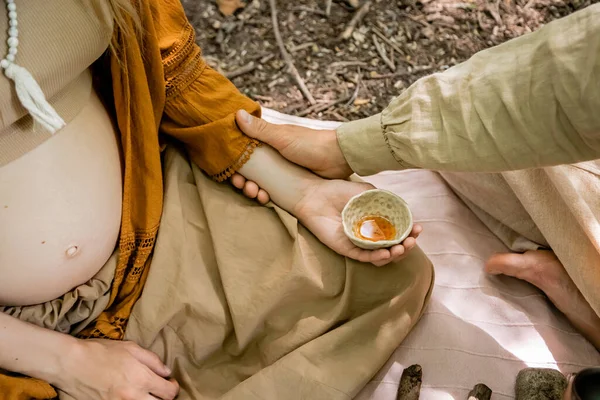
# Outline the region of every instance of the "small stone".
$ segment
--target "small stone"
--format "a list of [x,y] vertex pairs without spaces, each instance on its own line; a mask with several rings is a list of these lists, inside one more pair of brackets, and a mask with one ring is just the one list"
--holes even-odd
[[551,369],[528,368],[521,370],[517,376],[515,390],[516,400],[562,400],[565,391],[568,383],[566,377],[559,371]]
[[489,387],[484,384],[480,383],[476,385],[475,385],[473,389],[469,392],[468,399],[469,400],[489,400],[491,399],[492,391]]
[[396,400],[417,400],[419,399],[423,373],[421,365],[415,364],[405,369],[402,374],[397,394]]
[[352,34],[353,39],[358,43],[363,43],[365,40],[365,35],[357,31],[354,31]]

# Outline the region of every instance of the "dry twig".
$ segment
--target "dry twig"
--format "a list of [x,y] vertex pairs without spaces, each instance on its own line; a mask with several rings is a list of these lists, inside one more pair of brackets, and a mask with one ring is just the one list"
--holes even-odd
[[307,42],[293,47],[288,50],[292,53],[311,47],[316,44],[313,42]]
[[377,28],[373,27],[372,30],[379,38],[391,47],[397,52],[401,55],[405,54],[403,50],[396,44],[389,39],[380,31]]
[[232,71],[225,74],[226,77],[230,80],[242,75],[248,73],[252,71],[256,68],[256,66],[254,62],[250,62],[244,66]]
[[394,63],[387,57],[386,52],[384,48],[379,42],[376,35],[373,35],[372,38],[373,42],[378,53],[383,61],[387,64],[390,69],[394,72],[396,71],[396,67]]
[[312,105],[316,104],[316,102],[299,73],[295,66],[292,58],[286,49],[282,39],[278,24],[277,11],[276,4],[276,0],[269,0],[271,11],[272,20],[273,28],[276,40],[278,44],[281,54],[284,60],[288,66],[290,72],[296,81],[301,91],[308,101]]
[[326,0],[326,9],[325,13],[327,17],[329,17],[331,13],[332,1],[333,0]]
[[300,6],[293,8],[293,10],[298,11],[303,11],[311,13],[314,13],[323,16],[327,16],[326,12],[323,11],[319,9],[316,9],[305,6]]
[[388,79],[390,78],[403,77],[412,76],[410,75],[412,74],[407,71],[403,70],[404,71],[398,71],[394,73],[389,74],[385,74],[373,76],[369,76],[364,78],[363,79],[367,81],[374,80]]
[[369,65],[365,62],[359,61],[340,61],[338,62],[334,62],[329,65],[329,69],[337,68],[338,67],[359,66],[367,67]]
[[303,117],[312,113],[316,113],[324,111],[338,104],[346,102],[350,99],[350,96],[349,96],[334,101],[329,103],[323,104],[316,104],[298,113],[297,116],[302,117]]
[[357,25],[364,17],[368,12],[372,4],[372,0],[367,0],[360,9],[358,9],[346,28],[339,37],[340,39],[345,40],[351,37],[354,30]]
[[274,99],[272,97],[268,96],[264,96],[256,94],[252,95],[251,95],[254,99],[267,102],[272,102]]
[[359,67],[357,72],[355,80],[356,82],[356,88],[353,94],[349,100],[345,105],[347,107],[351,105],[356,99],[358,96],[360,88],[361,82],[361,71]]

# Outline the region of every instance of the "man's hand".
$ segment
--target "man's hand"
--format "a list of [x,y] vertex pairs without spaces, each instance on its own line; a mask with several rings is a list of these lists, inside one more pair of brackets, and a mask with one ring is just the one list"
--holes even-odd
[[254,117],[241,109],[236,115],[237,124],[246,135],[268,144],[275,149],[284,157],[294,163],[304,167],[325,178],[334,179],[346,179],[353,173],[345,158],[337,141],[336,131],[330,130],[317,130],[291,125],[275,125]]

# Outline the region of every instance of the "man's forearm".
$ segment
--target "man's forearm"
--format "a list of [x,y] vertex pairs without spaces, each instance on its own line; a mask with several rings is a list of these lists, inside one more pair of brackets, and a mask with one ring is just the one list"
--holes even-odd
[[344,124],[338,130],[339,143],[352,169],[360,175],[369,175],[388,169],[419,168],[448,171],[493,172],[567,164],[600,158],[600,21],[600,5],[593,6],[551,23],[535,32],[478,53],[467,61],[444,72],[431,75],[420,79],[393,101],[382,113],[367,119]]
[[19,320],[4,313],[0,312],[0,368],[10,371],[20,373],[37,378],[52,381],[60,367],[60,360],[64,357],[71,345],[78,340],[70,336],[39,327]]

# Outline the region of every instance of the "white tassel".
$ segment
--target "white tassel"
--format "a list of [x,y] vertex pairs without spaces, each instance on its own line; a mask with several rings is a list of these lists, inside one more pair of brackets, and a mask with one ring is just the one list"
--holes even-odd
[[35,122],[41,125],[52,134],[65,126],[65,122],[48,102],[42,90],[32,75],[26,69],[11,62],[4,70],[5,75],[10,79],[14,81],[17,95],[22,105],[31,115]]

